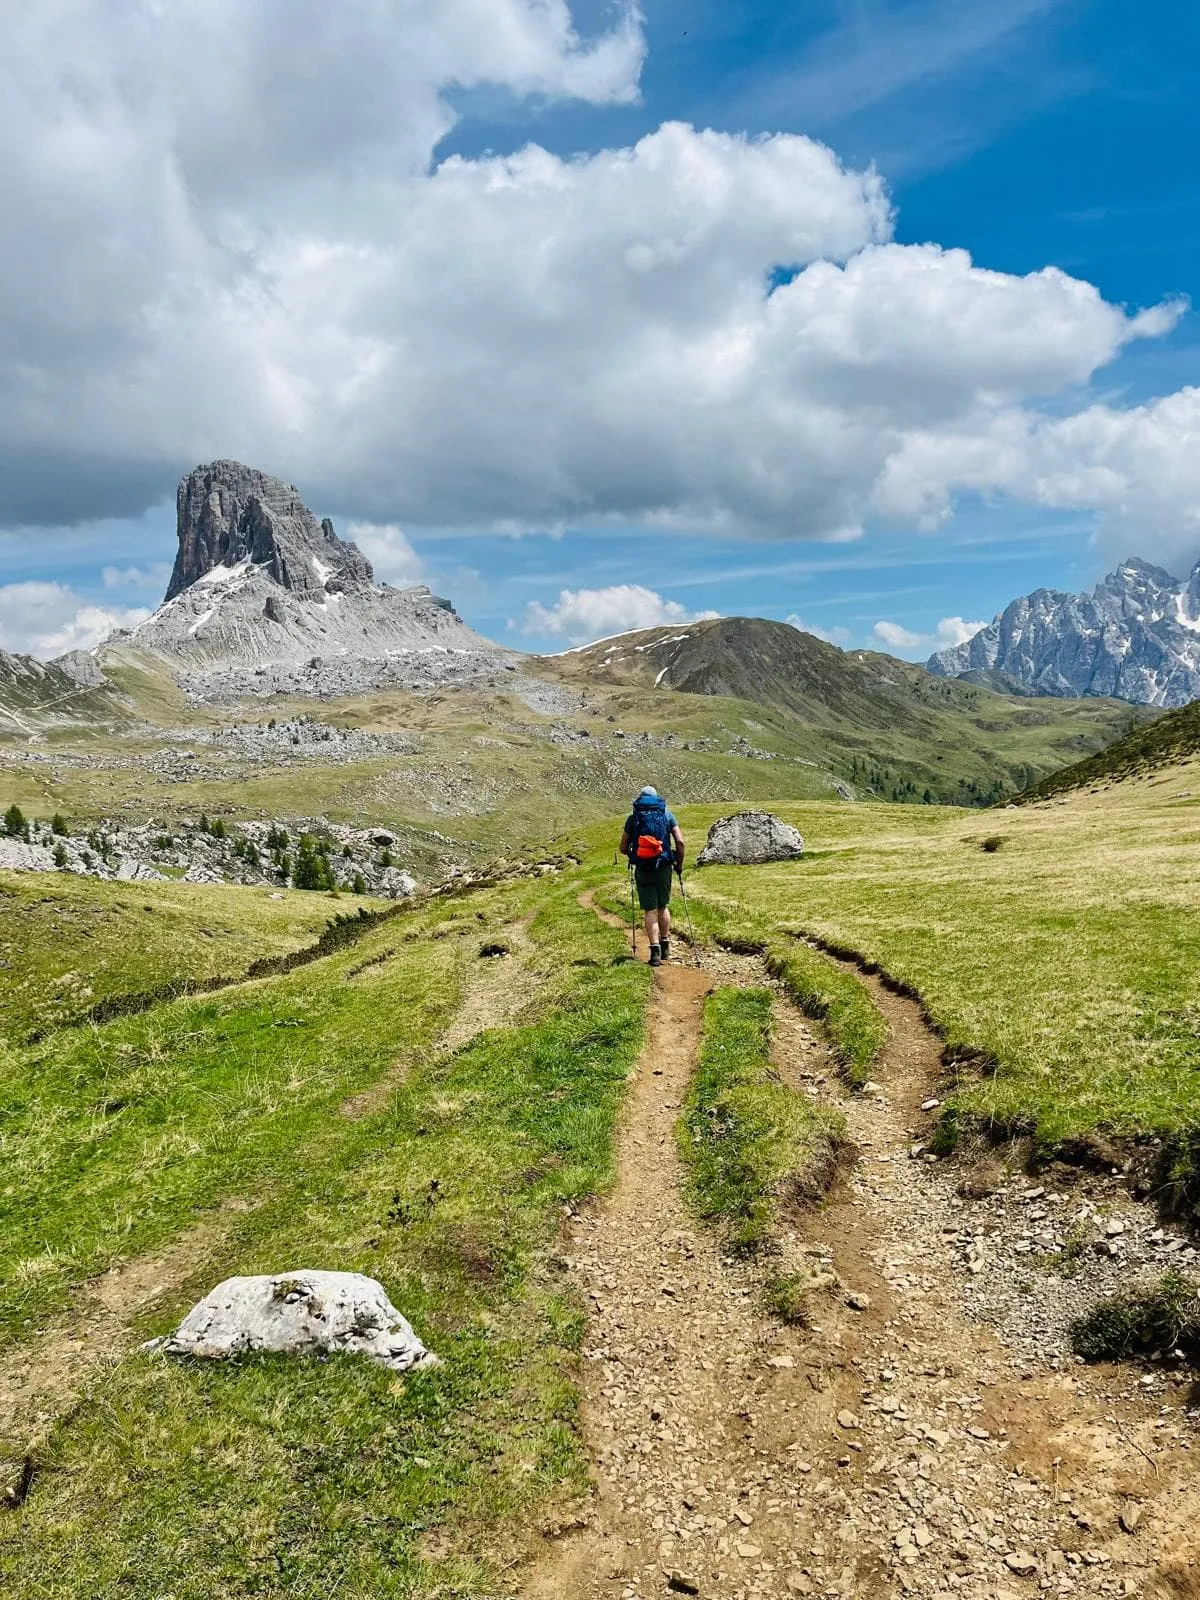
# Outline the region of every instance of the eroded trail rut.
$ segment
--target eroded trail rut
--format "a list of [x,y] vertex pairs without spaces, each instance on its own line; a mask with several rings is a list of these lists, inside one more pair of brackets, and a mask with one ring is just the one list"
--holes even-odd
[[618,1184],[603,1205],[575,1222],[565,1250],[591,1313],[584,1351],[584,1426],[596,1487],[581,1528],[551,1541],[519,1592],[528,1600],[593,1600],[693,1593],[721,1600],[795,1596],[955,1596],[991,1600],[1028,1594],[1200,1596],[1190,1427],[1165,1389],[1139,1395],[1136,1374],[1087,1371],[1067,1361],[1036,1360],[971,1314],[972,1274],[952,1247],[970,1203],[957,1194],[953,1174],[913,1154],[930,1124],[923,1106],[940,1077],[940,1049],[914,1005],[869,980],[891,1029],[874,1094],[846,1096],[819,1034],[778,991],[777,1067],[798,1092],[834,1097],[844,1110],[857,1157],[825,1209],[793,1217],[781,1245],[790,1265],[804,1256],[836,1273],[833,1289],[813,1300],[813,1328],[787,1328],[762,1309],[763,1268],[725,1259],[715,1238],[684,1209],[674,1134],[679,1107],[698,1056],[704,994],[719,983],[770,983],[756,960],[715,954],[702,971],[671,965],[656,975],[643,1050],[621,1134]]

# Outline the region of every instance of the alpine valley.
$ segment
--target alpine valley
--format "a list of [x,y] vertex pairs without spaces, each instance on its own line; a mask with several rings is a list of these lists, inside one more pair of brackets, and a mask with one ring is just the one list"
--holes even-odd
[[33,820],[61,815],[68,832],[5,843],[9,866],[48,864],[55,850],[71,871],[140,878],[150,873],[261,884],[279,875],[266,843],[274,828],[324,844],[334,884],[395,892],[399,870],[427,881],[514,852],[539,850],[577,825],[613,813],[642,782],[655,781],[681,803],[823,799],[983,805],[1014,795],[1061,767],[1095,753],[1153,712],[1115,699],[1004,693],[873,652],[845,652],[783,622],[736,617],[644,631],[556,656],[525,655],[482,638],[428,588],[379,584],[363,553],[310,511],[296,488],[235,461],[217,461],[192,470],[178,487],[176,560],[162,605],[135,629],[52,663],[0,656],[0,766],[6,797]]

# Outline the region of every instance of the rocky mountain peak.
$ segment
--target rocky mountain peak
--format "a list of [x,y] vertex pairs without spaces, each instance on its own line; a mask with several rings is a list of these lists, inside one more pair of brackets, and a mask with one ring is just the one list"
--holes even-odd
[[1013,601],[989,625],[964,644],[934,654],[928,669],[943,676],[998,678],[1036,693],[1072,696],[1101,695],[1170,708],[1200,698],[1200,564],[1185,582],[1140,557],[1129,557],[1088,595],[1041,589]]
[[354,543],[340,539],[328,518],[318,521],[293,485],[236,461],[220,460],[193,469],[180,483],[177,498],[179,547],[164,604],[130,632],[114,634],[101,649],[102,663],[128,651],[146,652],[165,660],[193,700],[235,702],[244,695],[303,694],[336,697],[390,684],[413,690],[463,681],[490,681],[507,666],[508,652],[475,634],[445,601],[421,584],[398,589],[375,581],[371,565]]
[[262,569],[282,587],[299,595],[315,596],[373,583],[371,565],[353,543],[339,539],[328,517],[319,523],[293,485],[232,460],[219,460],[196,468],[180,482],[177,497],[178,550],[166,595],[168,601],[216,570],[231,571],[246,561]]

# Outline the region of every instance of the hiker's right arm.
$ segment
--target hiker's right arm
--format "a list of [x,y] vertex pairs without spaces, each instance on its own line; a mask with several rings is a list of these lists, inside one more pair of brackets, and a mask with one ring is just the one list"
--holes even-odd
[[627,831],[623,831],[620,839],[619,852],[623,857],[629,858],[630,839]]
[[685,842],[680,828],[676,825],[672,832],[674,848],[674,865],[677,872],[682,874],[685,852]]

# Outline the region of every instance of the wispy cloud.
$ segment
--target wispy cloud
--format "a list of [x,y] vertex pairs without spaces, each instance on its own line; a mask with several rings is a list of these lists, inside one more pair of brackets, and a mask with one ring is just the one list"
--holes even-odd
[[963,5],[960,0],[933,0],[900,6],[881,0],[848,0],[839,26],[819,38],[796,67],[779,74],[765,92],[765,104],[804,112],[811,121],[824,122],[844,117],[920,84],[951,75],[985,53],[993,55],[998,45],[1035,21],[1061,8],[1065,0],[1003,0],[987,6]]
[[[1079,0],[999,0],[987,6],[963,4],[961,0],[843,0],[839,21],[795,57],[747,83],[732,113],[754,124],[798,129],[827,136],[887,104],[887,122],[871,121],[871,147],[890,175],[942,165],[990,142],[1003,126],[1035,107],[1078,92],[1093,82],[1092,70],[1067,65],[1037,45],[1047,28],[1078,9]],[[978,87],[991,79],[996,93],[980,96]],[[1030,58],[1019,73],[1011,69],[1017,56]],[[903,113],[904,98],[909,97],[911,111]]]

